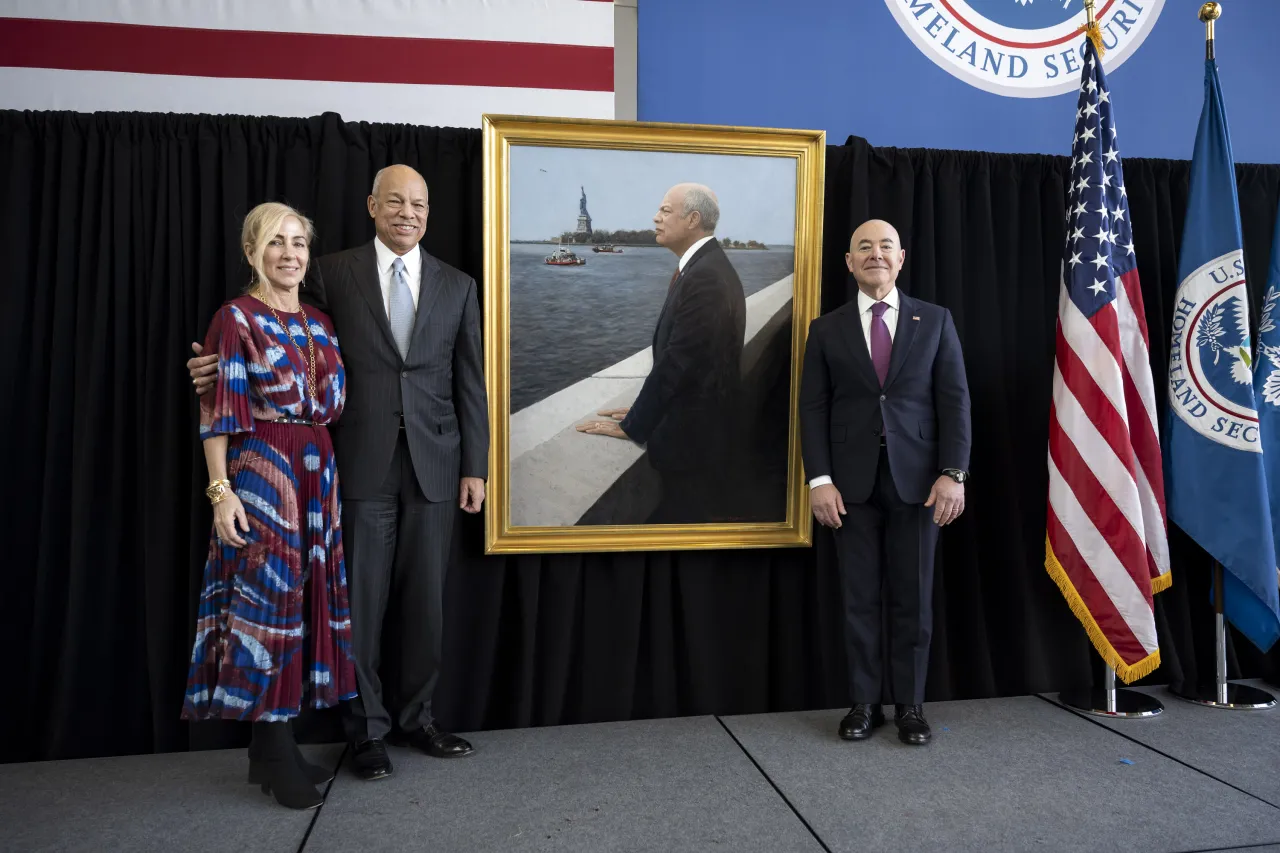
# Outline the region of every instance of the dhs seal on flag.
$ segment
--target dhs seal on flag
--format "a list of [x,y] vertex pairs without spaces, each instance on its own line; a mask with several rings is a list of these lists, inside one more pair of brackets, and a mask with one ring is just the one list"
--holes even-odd
[[1239,249],[1215,259],[1191,273],[1177,291],[1170,346],[1169,393],[1171,408],[1193,430],[1215,442],[1239,450],[1261,452],[1257,412],[1254,406],[1252,358],[1243,254]]
[[[990,93],[1018,97],[1047,97],[1077,89],[1083,63],[1080,31],[1086,21],[1083,0],[885,0],[899,25],[923,53],[952,75]],[[1139,47],[1154,26],[1165,0],[1098,0],[1096,16],[1106,49],[1105,64],[1112,71]]]

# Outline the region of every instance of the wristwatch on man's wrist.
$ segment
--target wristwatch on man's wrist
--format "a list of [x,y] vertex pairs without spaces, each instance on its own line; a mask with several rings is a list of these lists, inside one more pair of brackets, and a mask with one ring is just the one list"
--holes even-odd
[[969,477],[968,472],[955,468],[942,468],[942,474],[949,477],[958,483],[964,484]]

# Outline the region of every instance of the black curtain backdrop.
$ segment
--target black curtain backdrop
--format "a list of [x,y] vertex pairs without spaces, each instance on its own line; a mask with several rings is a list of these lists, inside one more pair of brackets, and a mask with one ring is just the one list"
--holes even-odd
[[[356,245],[373,236],[363,203],[376,168],[398,161],[418,168],[430,182],[432,210],[425,242],[427,250],[482,280],[482,157],[479,131],[345,122],[331,114],[311,119],[0,112],[0,256],[5,264],[0,361],[3,367],[2,629],[7,698],[0,761],[17,761],[163,751],[245,743],[246,726],[179,721],[199,582],[210,526],[195,404],[183,364],[217,307],[248,279],[237,243],[241,217],[260,200],[287,200],[315,217],[319,254]],[[827,151],[823,308],[834,309],[852,292],[842,258],[851,228],[873,215],[897,224],[909,253],[900,283],[909,293],[952,309],[964,347],[976,418],[968,513],[941,537],[929,701],[1021,694],[1088,685],[1101,664],[1043,567],[1047,431],[1067,158],[876,148],[854,137]],[[718,552],[484,557],[480,518],[459,518],[455,563],[446,590],[445,663],[436,704],[442,724],[460,730],[843,706],[847,692],[832,541],[821,529],[812,549]],[[1125,168],[1157,380],[1163,377],[1189,168],[1186,162],[1128,159]],[[1156,599],[1164,663],[1148,684],[1212,677],[1212,616],[1208,601],[1209,559],[1173,528],[1174,586]],[[1237,172],[1254,309],[1265,275],[1280,189],[1280,166],[1240,165]],[[1280,651],[1265,656],[1236,636],[1230,650],[1231,675],[1278,678]],[[306,738],[338,739],[333,711],[300,720]]]

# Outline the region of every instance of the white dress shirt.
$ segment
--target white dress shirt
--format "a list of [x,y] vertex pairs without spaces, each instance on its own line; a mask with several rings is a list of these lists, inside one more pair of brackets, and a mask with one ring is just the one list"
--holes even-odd
[[378,238],[374,237],[378,276],[385,310],[390,319],[390,300],[393,284],[393,265],[396,257],[402,257],[405,268],[405,274],[415,309],[417,308],[421,286],[421,271],[422,267],[421,252],[417,246],[403,256],[398,256]]
[[681,257],[678,264],[679,271],[682,272],[689,261],[700,248],[708,242],[714,239],[714,235],[701,238],[691,245]]
[[[877,302],[858,289],[857,300],[862,328],[869,355],[871,351],[871,324],[874,317],[872,307]],[[881,317],[888,328],[891,343],[895,335],[899,309],[899,294],[895,286],[882,301],[888,306]],[[821,475],[809,480],[811,489],[818,486],[833,483],[832,478],[828,475]]]

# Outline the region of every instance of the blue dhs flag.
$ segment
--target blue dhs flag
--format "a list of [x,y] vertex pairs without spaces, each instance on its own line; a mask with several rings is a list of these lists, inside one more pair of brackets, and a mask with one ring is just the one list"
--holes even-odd
[[[1259,423],[1264,463],[1269,491],[1269,507],[1271,515],[1273,536],[1280,522],[1280,317],[1274,312],[1280,299],[1280,211],[1278,211],[1263,311],[1258,331],[1258,350],[1254,368],[1254,382],[1255,394],[1259,402]],[[1280,571],[1259,579],[1262,587],[1256,591],[1260,601],[1265,603],[1270,612],[1273,640],[1276,635],[1275,625],[1280,616]]]
[[[1165,437],[1166,488],[1168,516],[1225,567],[1223,605],[1226,618],[1262,650],[1267,651],[1280,635],[1280,606],[1277,602],[1277,568],[1267,482],[1264,470],[1264,440],[1256,410],[1241,231],[1232,150],[1215,60],[1206,60],[1204,104],[1195,145],[1172,328],[1169,370],[1169,413]],[[1280,463],[1279,446],[1270,461]]]

